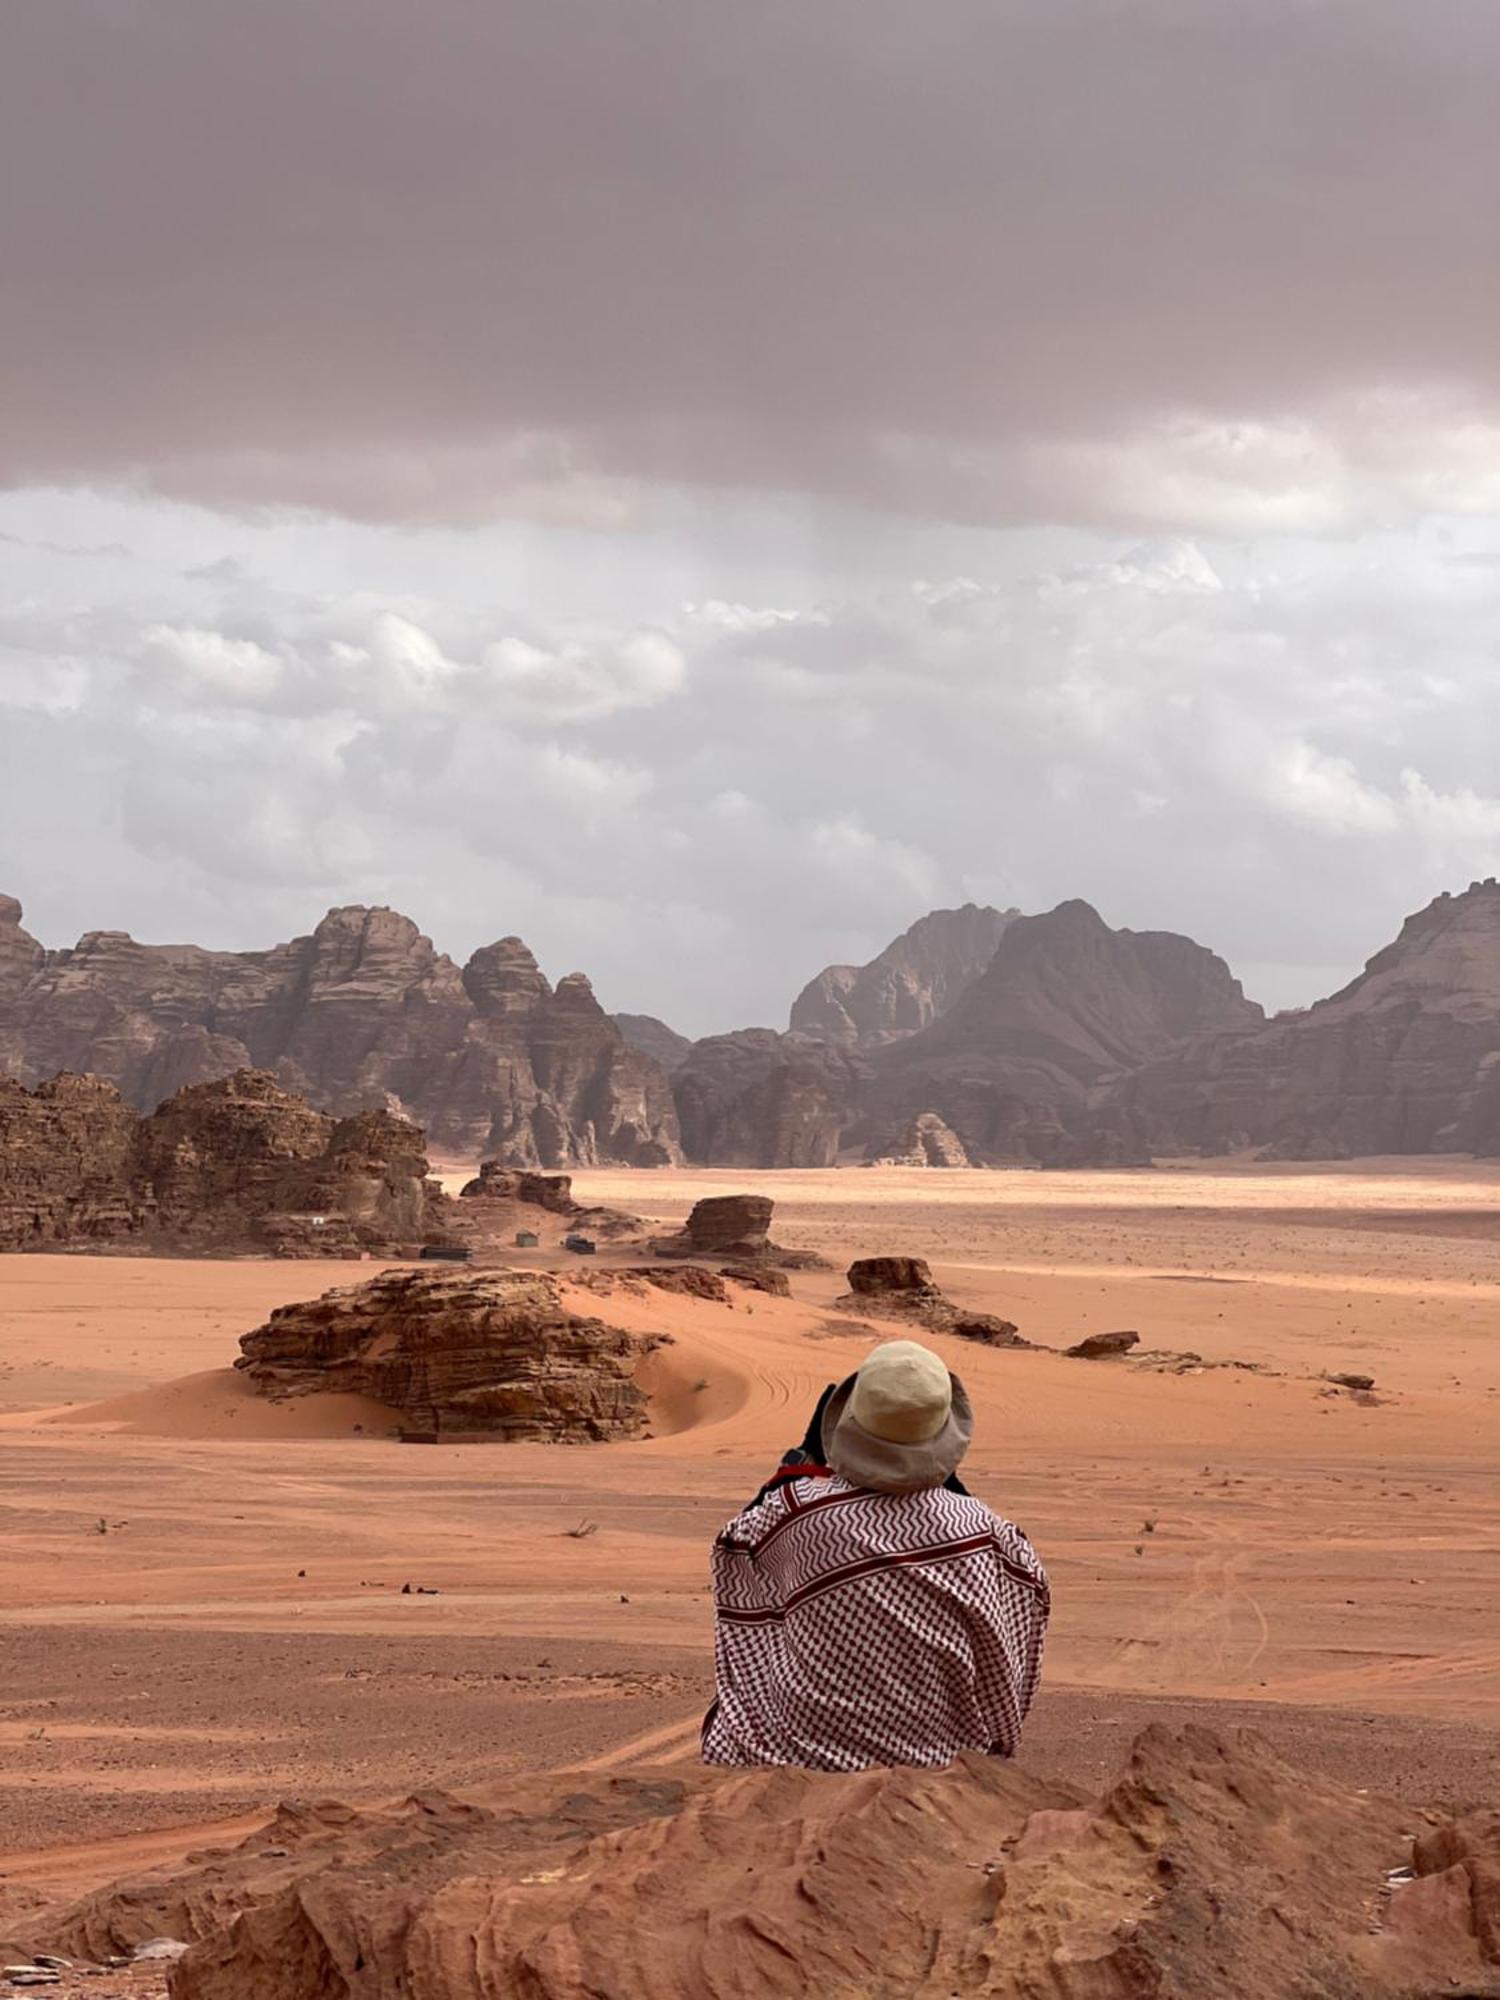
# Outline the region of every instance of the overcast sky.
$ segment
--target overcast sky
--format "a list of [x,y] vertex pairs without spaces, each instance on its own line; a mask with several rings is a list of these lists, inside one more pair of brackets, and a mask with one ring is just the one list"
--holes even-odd
[[1185,930],[1224,953],[1255,998],[1288,1005],[1338,985],[1433,893],[1500,870],[1500,8],[1489,0],[796,0],[109,0],[16,0],[1,25],[0,880],[51,945],[94,927],[252,948],[308,928],[332,901],[394,902],[454,953],[519,930],[552,974],[586,969],[607,1005],[657,1013],[690,1032],[783,1019],[790,996],[826,960],[866,957],[926,908],[972,898],[1037,909],[1082,894],[1112,923]]

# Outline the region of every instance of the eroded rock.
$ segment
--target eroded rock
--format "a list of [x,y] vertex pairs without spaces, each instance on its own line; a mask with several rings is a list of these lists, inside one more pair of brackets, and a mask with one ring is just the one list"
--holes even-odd
[[663,1069],[627,1042],[578,973],[552,987],[521,940],[509,937],[479,950],[461,970],[406,917],[390,909],[355,906],[331,909],[311,934],[264,951],[236,953],[140,944],[121,931],[91,931],[69,950],[46,952],[19,927],[20,906],[9,896],[0,901],[0,1064],[30,1084],[63,1070],[87,1071],[117,1084],[126,1102],[147,1111],[183,1086],[258,1067],[326,1113],[344,1117],[383,1107],[415,1119],[446,1151],[494,1156],[520,1168],[578,1163],[670,1164],[681,1157],[670,1087]]
[[892,2000],[1035,2000],[1042,1994],[1105,2000],[1400,2000],[1446,1991],[1490,1991],[1500,1946],[1486,1922],[1486,1878],[1500,1851],[1493,1813],[1443,1828],[1417,1843],[1418,1879],[1403,1889],[1383,1887],[1412,1857],[1407,1808],[1339,1787],[1281,1761],[1257,1736],[1155,1726],[1138,1738],[1121,1777],[1095,1800],[1003,1761],[966,1754],[945,1770],[876,1770],[845,1776],[788,1768],[649,1776],[563,1773],[511,1779],[481,1805],[429,1793],[397,1809],[284,1808],[271,1828],[179,1875],[142,1878],[53,1914],[36,1935],[71,1952],[102,1952],[164,1930],[195,1942],[172,1975],[175,2000],[325,2000],[332,1993],[404,1994],[407,2000],[578,2000],[703,2000],[801,2000],[809,1991]]
[[1113,1330],[1090,1335],[1064,1350],[1066,1356],[1093,1360],[1113,1358],[1125,1355],[1139,1344],[1139,1332],[1127,1330]]
[[648,1400],[634,1380],[635,1367],[655,1343],[564,1308],[556,1279],[531,1272],[427,1269],[396,1272],[279,1308],[265,1324],[242,1337],[239,1361],[258,1393],[276,1398],[338,1392],[366,1396],[397,1412],[412,1431],[442,1435],[486,1433],[499,1438],[578,1442],[637,1436],[644,1426]]

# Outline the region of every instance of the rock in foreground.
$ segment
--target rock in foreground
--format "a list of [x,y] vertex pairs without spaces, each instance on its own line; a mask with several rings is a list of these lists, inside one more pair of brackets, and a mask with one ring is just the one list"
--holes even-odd
[[[284,1809],[270,1828],[174,1881],[159,1876],[101,1893],[37,1929],[65,1950],[124,1944],[147,1927],[195,1940],[172,1976],[172,2000],[502,2000],[711,2000],[953,2000],[1418,2000],[1437,1993],[1492,1993],[1500,1949],[1493,1918],[1500,1821],[1484,1813],[1436,1830],[1412,1847],[1409,1808],[1341,1789],[1280,1761],[1258,1737],[1152,1727],[1137,1740],[1122,1776],[1096,1802],[999,1760],[967,1755],[945,1771],[875,1770],[841,1777],[793,1769],[518,1778],[488,1805],[429,1795],[396,1810]],[[1391,1876],[1414,1865],[1417,1878],[1393,1887]]]
[[365,1284],[334,1289],[316,1299],[278,1308],[264,1325],[243,1336],[239,1361],[259,1393],[275,1398],[339,1392],[369,1397],[399,1412],[410,1430],[428,1435],[489,1434],[504,1440],[599,1441],[638,1436],[644,1426],[648,1400],[633,1378],[636,1364],[656,1343],[564,1308],[556,1280],[533,1272],[424,1270],[387,1273]]

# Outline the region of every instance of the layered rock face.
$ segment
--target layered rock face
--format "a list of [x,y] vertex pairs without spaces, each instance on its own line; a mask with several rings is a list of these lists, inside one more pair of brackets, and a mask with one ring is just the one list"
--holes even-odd
[[283,1254],[332,1255],[365,1249],[390,1252],[422,1242],[443,1202],[428,1182],[422,1132],[388,1113],[371,1112],[337,1122],[313,1111],[264,1072],[241,1071],[226,1079],[186,1087],[142,1119],[110,1084],[91,1077],[59,1076],[31,1091],[0,1081],[0,1250],[138,1243],[168,1249],[272,1250]]
[[818,1168],[836,1164],[846,1129],[855,1117],[868,1069],[852,1052],[804,1036],[749,1029],[696,1042],[672,1080],[684,1150],[690,1159],[707,1163],[762,1168]]
[[616,1012],[610,1018],[619,1029],[627,1045],[655,1062],[669,1075],[682,1065],[692,1047],[691,1041],[654,1016]]
[[42,967],[46,955],[43,947],[22,928],[23,905],[12,896],[0,894],[0,1009],[7,1008]]
[[95,1078],[61,1075],[29,1092],[17,1083],[0,1078],[0,1250],[38,1249],[65,1243],[91,1245],[124,1239],[140,1231],[143,1220],[132,1174],[132,1152],[138,1117],[112,1086]]
[[722,1258],[750,1264],[768,1256],[773,1248],[768,1237],[774,1205],[770,1197],[754,1195],[730,1195],[704,1198],[696,1202],[682,1231],[673,1237],[660,1239],[653,1246],[656,1254],[707,1259]]
[[658,1064],[627,1045],[579,973],[552,988],[519,938],[506,938],[477,952],[462,971],[408,920],[391,909],[352,907],[331,910],[313,933],[265,952],[212,952],[189,946],[144,946],[120,932],[89,932],[74,949],[44,954],[19,926],[19,904],[0,901],[0,1064],[27,1082],[64,1070],[89,1071],[116,1083],[128,1101],[147,1110],[180,1087],[257,1066],[333,1115],[383,1107],[412,1115],[443,1149],[496,1155],[515,1165],[666,1164],[680,1157],[670,1087]]
[[1336,1158],[1357,1155],[1466,1151],[1489,1155],[1500,1152],[1500,886],[1490,880],[1438,898],[1407,921],[1396,941],[1377,954],[1349,987],[1300,1014],[1276,1018],[1253,1033],[1206,1035],[1134,1073],[1109,1094],[1111,1105],[1140,1125],[1148,1142],[1161,1151],[1221,1153],[1257,1146],[1283,1158]]
[[652,1343],[562,1307],[557,1282],[541,1274],[409,1270],[277,1309],[265,1324],[242,1337],[239,1362],[259,1393],[277,1398],[339,1392],[366,1396],[399,1412],[413,1430],[441,1435],[488,1433],[500,1438],[576,1442],[636,1436],[644,1426],[648,1399],[634,1381],[634,1369]]
[[1097,1109],[1096,1092],[1108,1079],[1205,1030],[1244,1030],[1264,1020],[1218,956],[1178,934],[1111,930],[1089,905],[1074,900],[1042,916],[1018,918],[1008,925],[987,970],[942,1017],[921,1033],[874,1052],[867,1110],[874,1148],[883,1153],[882,1133],[899,1134],[906,1121],[927,1111],[941,1117],[973,1160],[989,1163],[1017,1160],[1059,1165],[1148,1158],[1143,1135],[1120,1105]]
[[1493,1812],[1439,1824],[1412,1842],[1410,1808],[1341,1787],[1282,1761],[1256,1736],[1154,1726],[1138,1738],[1120,1775],[1096,1798],[1001,1760],[965,1754],[950,1768],[832,1775],[793,1768],[518,1777],[481,1804],[430,1793],[396,1808],[288,1807],[234,1850],[210,1849],[179,1875],[140,1878],[43,1916],[28,1928],[37,1941],[82,1956],[165,1932],[194,1944],[172,1975],[175,2000],[326,2000],[331,1994],[405,1995],[407,2000],[578,2000],[800,1999],[813,1992],[881,2000],[1065,2000],[1418,2000],[1424,1995],[1493,1993],[1500,1956],[1500,1826]]
[[805,987],[791,1006],[790,1030],[852,1048],[867,1049],[917,1032],[948,1011],[962,992],[985,971],[1005,931],[1020,912],[967,904],[958,909],[934,911],[923,917],[865,966],[830,965]]

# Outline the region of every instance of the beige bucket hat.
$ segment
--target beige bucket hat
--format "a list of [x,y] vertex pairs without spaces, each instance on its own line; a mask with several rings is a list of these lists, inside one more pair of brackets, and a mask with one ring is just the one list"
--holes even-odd
[[838,1385],[823,1414],[822,1437],[826,1463],[852,1484],[875,1491],[909,1492],[941,1485],[960,1463],[972,1439],[973,1413],[963,1384],[933,1352],[912,1340],[896,1340],[874,1347],[857,1373]]

